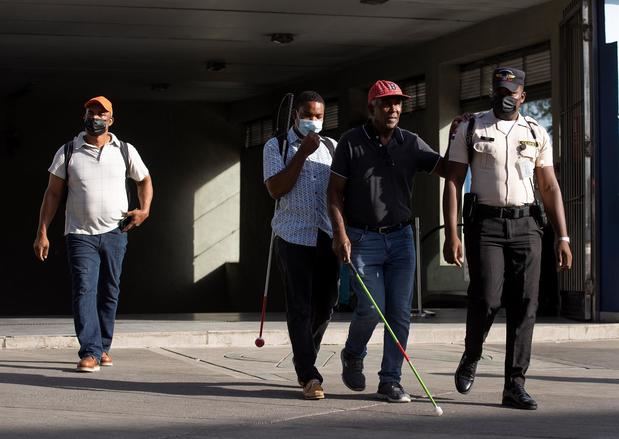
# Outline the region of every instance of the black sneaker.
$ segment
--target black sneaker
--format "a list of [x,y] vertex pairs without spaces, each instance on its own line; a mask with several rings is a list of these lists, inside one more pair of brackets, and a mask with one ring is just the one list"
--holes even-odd
[[363,358],[354,358],[350,356],[343,349],[341,352],[341,358],[343,370],[342,371],[342,379],[345,385],[350,389],[354,391],[364,391],[366,386],[365,381],[365,377],[363,373]]
[[385,400],[392,403],[406,403],[411,402],[411,398],[409,394],[405,392],[403,388],[400,383],[391,382],[389,383],[384,383],[380,384],[378,390],[377,395],[378,399]]

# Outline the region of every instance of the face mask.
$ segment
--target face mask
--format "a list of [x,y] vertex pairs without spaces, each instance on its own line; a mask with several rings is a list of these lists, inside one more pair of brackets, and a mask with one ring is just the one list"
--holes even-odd
[[298,119],[298,129],[301,134],[305,136],[310,132],[319,133],[322,129],[323,120]]
[[517,110],[516,105],[517,101],[514,97],[510,95],[504,96],[497,95],[493,95],[492,100],[492,107],[494,111],[497,115],[511,115]]
[[106,132],[107,126],[107,121],[100,119],[94,119],[87,118],[84,122],[85,129],[89,134],[97,136],[102,134]]

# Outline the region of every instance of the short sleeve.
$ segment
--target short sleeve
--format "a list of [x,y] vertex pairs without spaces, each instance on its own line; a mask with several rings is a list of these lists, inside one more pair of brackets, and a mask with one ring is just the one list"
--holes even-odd
[[150,175],[148,169],[144,163],[141,157],[134,146],[128,143],[127,142],[129,161],[129,177],[135,181],[141,181],[145,178]]
[[417,169],[430,173],[433,171],[438,162],[440,158],[440,154],[433,150],[427,143],[417,136],[417,144],[415,161]]
[[282,156],[279,150],[279,141],[274,137],[267,141],[263,149],[263,181],[266,182],[270,178],[282,171],[285,167]]
[[553,157],[552,144],[549,136],[546,130],[543,127],[539,126],[539,131],[538,131],[541,135],[540,148],[540,152],[537,158],[535,166],[538,167],[544,167],[553,166]]
[[466,133],[468,126],[469,121],[465,121],[460,123],[457,129],[453,139],[451,139],[449,145],[447,155],[447,159],[450,161],[466,164],[470,163],[469,162],[468,152],[466,142]]
[[350,175],[350,165],[351,159],[350,142],[349,138],[346,134],[342,136],[337,144],[338,146],[335,151],[331,167],[331,171],[336,174],[347,179]]
[[48,170],[50,173],[66,181],[65,157],[64,150],[64,145],[58,149]]

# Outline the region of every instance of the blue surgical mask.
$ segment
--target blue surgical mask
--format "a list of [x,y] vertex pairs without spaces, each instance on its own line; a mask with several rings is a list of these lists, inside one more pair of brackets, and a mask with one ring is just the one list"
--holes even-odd
[[301,134],[305,136],[310,132],[318,133],[322,130],[323,120],[299,119],[298,122],[298,129]]

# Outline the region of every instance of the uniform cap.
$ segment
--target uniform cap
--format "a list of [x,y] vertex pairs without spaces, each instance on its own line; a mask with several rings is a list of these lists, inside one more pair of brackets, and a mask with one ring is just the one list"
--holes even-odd
[[101,105],[104,109],[110,113],[113,113],[113,109],[111,101],[109,101],[106,97],[102,96],[98,96],[90,99],[84,104],[84,108],[87,108],[92,105],[97,103]]
[[507,89],[513,93],[520,85],[524,86],[525,75],[524,71],[509,67],[499,67],[494,70],[492,79],[493,89],[503,87]]
[[375,99],[391,96],[395,96],[407,99],[411,97],[404,94],[399,86],[395,83],[391,81],[385,80],[378,80],[373,84],[368,93],[368,104],[370,103]]

